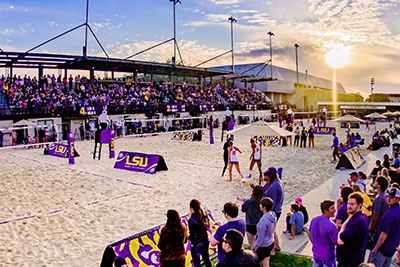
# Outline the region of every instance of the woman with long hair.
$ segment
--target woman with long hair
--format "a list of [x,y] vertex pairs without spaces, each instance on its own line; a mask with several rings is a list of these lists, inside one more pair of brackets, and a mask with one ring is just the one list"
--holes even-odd
[[191,253],[194,267],[200,267],[200,254],[202,258],[206,267],[212,267],[211,262],[209,256],[209,242],[207,230],[208,222],[207,215],[201,206],[201,201],[194,199],[190,201],[190,210],[191,216],[188,221],[189,231],[189,240],[191,243]]
[[264,191],[262,186],[258,185],[253,188],[252,194],[250,199],[244,199],[240,197],[237,197],[237,200],[244,201],[241,208],[242,212],[246,213],[246,235],[251,249],[254,249],[255,242],[257,231],[257,224],[264,213],[260,209],[260,202],[264,195]]
[[237,171],[238,171],[239,175],[243,178],[243,176],[240,170],[237,156],[237,152],[242,153],[242,152],[240,149],[233,145],[233,141],[230,141],[229,144],[229,150],[228,148],[229,156],[229,173],[230,181],[232,181],[232,170],[233,166],[235,166]]
[[158,243],[158,247],[160,250],[159,259],[160,257],[160,267],[184,267],[186,259],[185,256],[185,244],[187,240],[187,234],[186,229],[184,225],[181,220],[179,213],[175,210],[168,210],[167,215],[167,221],[165,226],[161,230],[160,238]]
[[390,167],[390,163],[389,156],[388,154],[384,154],[383,157],[383,161],[382,166],[385,168],[389,169]]

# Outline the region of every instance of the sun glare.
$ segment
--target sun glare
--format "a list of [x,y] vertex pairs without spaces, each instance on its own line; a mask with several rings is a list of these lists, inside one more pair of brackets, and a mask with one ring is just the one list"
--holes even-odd
[[325,53],[325,62],[331,67],[336,69],[339,68],[346,66],[350,61],[350,56],[351,48],[350,46],[346,46],[342,44],[330,44],[328,47],[329,51]]

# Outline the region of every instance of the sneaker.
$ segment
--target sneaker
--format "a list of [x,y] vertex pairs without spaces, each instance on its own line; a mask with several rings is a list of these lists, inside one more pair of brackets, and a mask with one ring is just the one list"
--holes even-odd
[[282,233],[287,234],[289,234],[289,231],[285,230],[283,231],[282,232]]

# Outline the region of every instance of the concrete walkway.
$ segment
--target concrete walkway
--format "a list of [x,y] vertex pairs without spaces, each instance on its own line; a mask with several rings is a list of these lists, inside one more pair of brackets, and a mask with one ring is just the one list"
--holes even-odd
[[[313,217],[321,215],[320,206],[320,202],[326,199],[330,199],[336,201],[340,195],[339,185],[346,184],[349,177],[349,173],[354,170],[343,170],[345,171],[336,170],[335,176],[303,196],[302,195],[303,202],[308,211],[309,217],[309,221],[306,227],[308,227]],[[289,240],[289,234],[283,234],[282,231],[286,230],[286,215],[290,210],[290,204],[283,206],[282,214],[277,226],[277,233],[279,238],[282,251],[291,254],[298,254],[312,257],[312,246],[306,233],[295,236],[295,240]],[[359,168],[355,171],[362,171],[369,175],[369,174],[375,166],[375,161],[378,159],[382,160],[384,153],[391,155],[392,147],[389,147],[384,147],[376,151],[371,152],[366,158],[366,162]],[[397,138],[391,142],[394,143],[398,143]],[[321,177],[321,179],[325,179],[327,177]],[[294,204],[294,199],[290,201]],[[336,165],[332,164],[333,169]]]

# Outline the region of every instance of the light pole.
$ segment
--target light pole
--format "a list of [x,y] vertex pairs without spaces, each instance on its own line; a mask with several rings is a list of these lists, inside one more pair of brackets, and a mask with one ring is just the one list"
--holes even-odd
[[181,4],[181,1],[179,0],[168,0],[173,3],[173,19],[174,35],[174,50],[173,65],[175,65],[176,57],[176,10],[176,4]]
[[232,73],[234,73],[234,49],[233,32],[233,23],[238,21],[232,16],[231,15],[228,19],[230,22],[231,20],[231,45],[232,61]]
[[89,8],[89,0],[87,0],[86,10],[86,14],[85,29],[85,44],[83,50],[83,57],[86,58],[87,56],[87,51],[88,35],[88,24]]
[[273,76],[273,72],[272,67],[273,67],[272,62],[272,36],[275,36],[275,34],[270,31],[267,34],[269,35],[270,47],[270,64],[271,80]]
[[299,46],[296,42],[294,45],[295,49],[296,63],[296,75],[297,87],[299,84],[299,79],[298,64],[298,50],[296,50],[300,47]]
[[373,87],[375,83],[375,78],[371,78],[371,96],[372,96],[374,88]]

